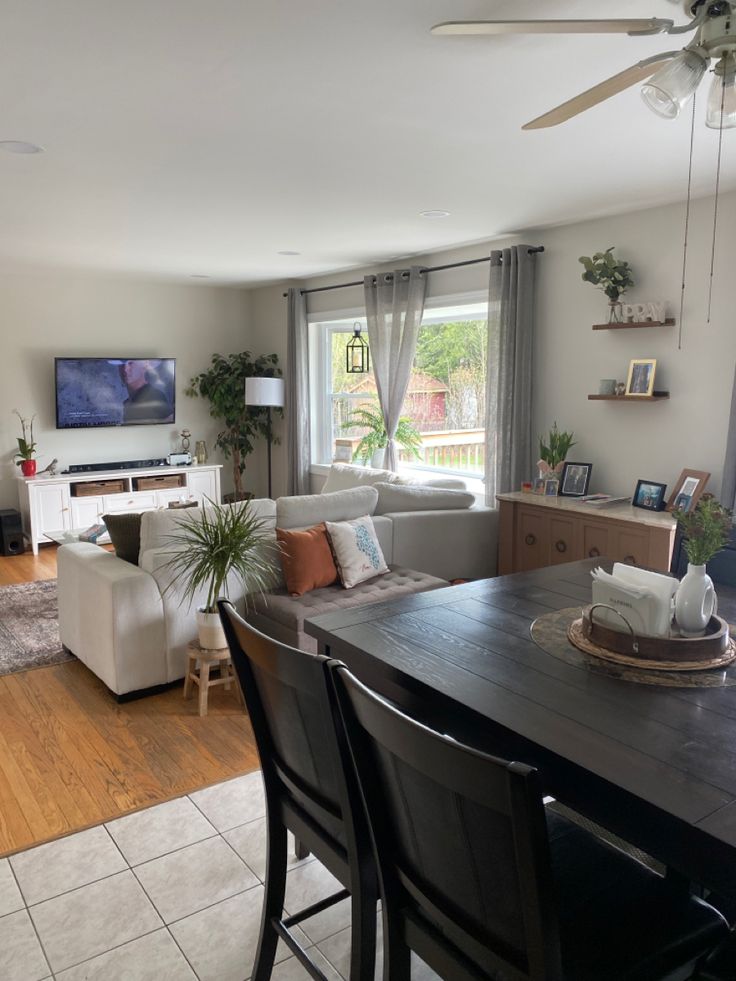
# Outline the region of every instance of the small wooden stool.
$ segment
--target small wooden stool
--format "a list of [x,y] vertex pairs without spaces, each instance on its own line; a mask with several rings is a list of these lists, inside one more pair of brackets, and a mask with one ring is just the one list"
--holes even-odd
[[[198,641],[193,641],[188,646],[188,660],[183,695],[186,700],[192,693],[192,682],[199,687],[199,716],[207,716],[208,691],[212,687],[223,685],[229,691],[232,683],[234,684],[238,700],[242,705],[244,702],[238,679],[231,661],[229,648],[213,650],[201,648]],[[209,677],[212,667],[216,667],[219,675],[215,678]],[[199,671],[196,670],[199,661]]]

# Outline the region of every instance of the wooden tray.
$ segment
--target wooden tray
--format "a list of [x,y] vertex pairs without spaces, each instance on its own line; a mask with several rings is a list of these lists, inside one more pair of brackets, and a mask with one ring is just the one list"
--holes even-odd
[[698,671],[724,667],[736,659],[736,643],[730,636],[729,624],[717,615],[711,618],[707,634],[701,638],[669,638],[637,637],[633,632],[627,633],[618,632],[591,619],[592,606],[583,609],[583,616],[572,622],[567,632],[569,641],[582,652],[620,665],[655,671]]

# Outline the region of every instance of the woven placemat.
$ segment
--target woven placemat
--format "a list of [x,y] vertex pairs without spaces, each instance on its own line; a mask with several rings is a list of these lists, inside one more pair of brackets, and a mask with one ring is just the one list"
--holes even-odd
[[597,674],[641,684],[681,688],[726,687],[736,686],[736,662],[732,656],[728,664],[714,668],[683,671],[679,670],[649,670],[640,663],[630,659],[631,663],[619,663],[599,657],[578,648],[571,643],[567,633],[575,621],[582,619],[582,608],[578,606],[546,614],[534,620],[530,631],[533,641],[546,653],[564,662]]

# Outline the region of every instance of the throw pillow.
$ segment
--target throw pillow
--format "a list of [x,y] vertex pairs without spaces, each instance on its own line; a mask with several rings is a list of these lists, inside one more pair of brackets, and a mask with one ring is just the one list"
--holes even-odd
[[282,566],[287,589],[291,596],[300,596],[307,592],[333,584],[338,577],[337,569],[326,533],[325,524],[323,523],[303,531],[290,531],[279,528],[276,529],[277,540],[280,546]]
[[476,496],[465,490],[432,487],[418,484],[410,486],[403,486],[392,483],[379,483],[374,486],[379,493],[378,503],[374,513],[378,515],[401,512],[458,509],[467,509],[474,505]]
[[387,566],[370,517],[366,516],[354,520],[343,522],[325,522],[341,582],[346,589],[389,571]]
[[138,566],[140,546],[141,513],[104,514],[101,519],[106,526],[117,557]]

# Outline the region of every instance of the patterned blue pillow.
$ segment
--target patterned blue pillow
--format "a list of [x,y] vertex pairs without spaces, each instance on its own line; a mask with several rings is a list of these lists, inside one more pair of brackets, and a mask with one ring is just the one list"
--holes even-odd
[[324,522],[332,549],[341,582],[345,588],[351,588],[359,583],[383,574],[389,571],[374,529],[373,523],[369,515],[351,521],[339,522]]

